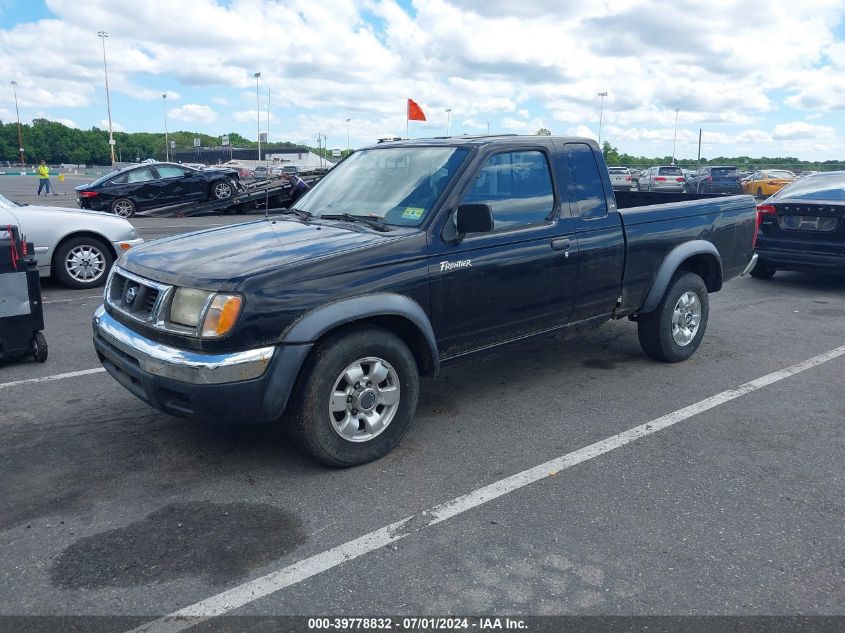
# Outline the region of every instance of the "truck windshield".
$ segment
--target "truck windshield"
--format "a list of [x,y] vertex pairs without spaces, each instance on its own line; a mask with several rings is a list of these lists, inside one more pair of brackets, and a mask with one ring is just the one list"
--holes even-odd
[[468,153],[468,149],[451,147],[400,147],[363,150],[353,154],[332,170],[316,187],[297,202],[296,207],[315,216],[347,214],[371,218],[388,224],[411,226],[418,225],[424,220]]

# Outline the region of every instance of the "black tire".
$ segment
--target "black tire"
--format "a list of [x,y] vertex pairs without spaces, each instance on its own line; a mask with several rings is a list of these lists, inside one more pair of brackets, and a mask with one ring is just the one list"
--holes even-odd
[[41,331],[35,333],[32,342],[32,354],[35,361],[41,363],[46,362],[48,355],[48,346],[45,337]]
[[211,184],[210,191],[210,196],[212,199],[221,200],[228,199],[234,196],[237,190],[237,185],[234,180],[230,179],[217,181]]
[[137,208],[134,202],[128,198],[118,198],[111,203],[110,208],[111,213],[119,217],[128,218],[132,217],[137,213]]
[[[93,237],[82,236],[72,238],[62,243],[54,254],[52,264],[52,275],[64,285],[71,288],[80,289],[99,287],[103,285],[114,262],[114,254],[110,246],[103,241]],[[72,273],[73,266],[67,263],[74,250],[84,255],[86,251],[91,252],[91,267],[96,269],[97,274],[88,279],[80,272]]]
[[756,192],[757,197],[761,197],[763,196],[763,192],[761,187],[758,187],[757,190],[757,194]]
[[[638,316],[638,336],[643,351],[654,359],[665,362],[680,362],[692,356],[699,346],[706,330],[709,314],[709,297],[706,286],[701,278],[693,273],[681,271],[673,278],[656,309],[652,312]],[[678,343],[673,336],[673,315],[676,305],[687,292],[695,293],[700,303],[700,317],[697,330],[691,340],[684,345]]]
[[[419,380],[416,360],[407,345],[390,331],[375,326],[368,326],[355,329],[344,329],[318,342],[306,363],[294,388],[289,408],[290,416],[287,422],[288,433],[302,451],[316,460],[333,467],[349,467],[373,461],[389,453],[398,443],[408,429],[416,411],[419,389]],[[366,441],[353,441],[343,438],[336,429],[329,411],[330,400],[336,384],[346,369],[361,358],[383,358],[395,371],[398,379],[399,399],[394,416],[379,434]]]
[[770,279],[776,274],[776,269],[763,262],[762,260],[759,260],[749,274],[753,277],[760,279]]

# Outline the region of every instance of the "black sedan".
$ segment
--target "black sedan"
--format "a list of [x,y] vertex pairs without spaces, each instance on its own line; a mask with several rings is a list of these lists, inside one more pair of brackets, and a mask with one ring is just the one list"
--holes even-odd
[[199,170],[179,164],[162,162],[131,166],[108,174],[90,184],[76,187],[78,204],[81,208],[110,212],[122,217],[131,217],[137,212],[152,208],[191,202],[203,202],[216,199],[221,200],[233,196],[239,188],[239,177],[236,169],[218,168]]
[[757,220],[758,228],[755,247],[758,260],[750,275],[760,278],[770,278],[779,270],[815,271],[845,275],[845,170],[811,175],[796,181],[780,190],[757,207]]

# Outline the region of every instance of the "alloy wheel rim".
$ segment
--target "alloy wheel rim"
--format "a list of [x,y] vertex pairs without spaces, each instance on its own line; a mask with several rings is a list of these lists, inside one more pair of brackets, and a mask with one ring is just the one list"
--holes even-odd
[[227,183],[223,182],[215,185],[215,195],[219,198],[227,198],[231,196],[232,190],[230,186]]
[[133,212],[133,206],[131,202],[125,201],[120,201],[114,204],[114,213],[121,217],[130,217]]
[[79,282],[86,283],[91,283],[96,281],[104,275],[106,266],[106,262],[104,254],[96,247],[89,245],[81,245],[72,249],[68,254],[65,261],[65,268],[70,277]]
[[682,347],[690,344],[695,337],[700,326],[702,311],[701,301],[699,297],[695,292],[688,291],[681,295],[674,308],[672,318],[672,336],[675,343]]
[[329,418],[336,433],[345,440],[352,442],[363,442],[370,441],[385,431],[395,417],[400,401],[400,386],[398,374],[388,361],[375,357],[366,357],[351,363],[340,375],[335,382],[329,398],[328,407]]

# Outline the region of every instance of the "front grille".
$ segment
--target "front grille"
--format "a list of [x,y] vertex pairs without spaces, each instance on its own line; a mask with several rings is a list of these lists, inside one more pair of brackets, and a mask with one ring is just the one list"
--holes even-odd
[[158,321],[160,309],[169,287],[155,282],[138,277],[123,270],[116,269],[112,275],[106,294],[107,302],[112,308],[137,320],[154,323]]

